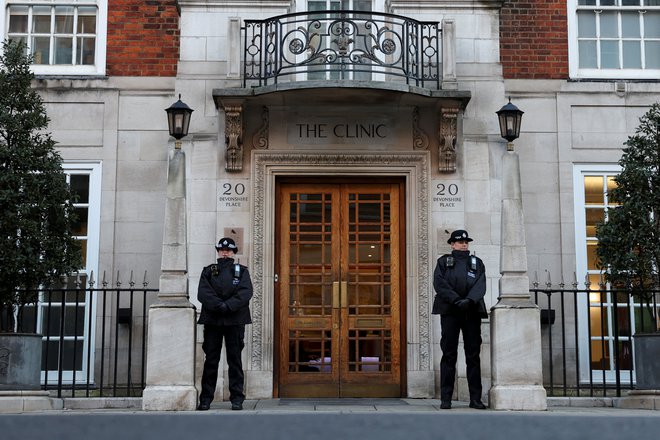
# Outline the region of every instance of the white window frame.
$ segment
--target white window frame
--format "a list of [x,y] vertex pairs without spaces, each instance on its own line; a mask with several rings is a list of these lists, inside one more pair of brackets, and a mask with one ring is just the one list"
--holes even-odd
[[0,29],[3,40],[7,38],[8,34],[9,17],[7,13],[8,6],[12,4],[21,5],[42,5],[53,6],[60,5],[83,6],[97,6],[98,10],[97,15],[97,19],[95,49],[95,65],[42,65],[32,64],[32,70],[35,75],[42,76],[56,75],[60,76],[64,75],[69,76],[104,76],[106,72],[107,25],[108,0],[0,0]]
[[[80,272],[88,276],[93,272],[96,280],[98,276],[98,270],[100,234],[102,165],[100,162],[64,162],[62,168],[66,175],[84,174],[89,176],[89,198],[87,206],[88,212],[86,243],[86,265]],[[96,321],[96,299],[86,296],[85,303],[84,323],[80,324],[84,327],[82,357],[82,370],[63,370],[62,375],[63,384],[71,384],[75,376],[76,383],[82,383],[86,381],[88,376],[92,381],[94,377],[94,364]],[[58,383],[58,370],[48,370],[48,384]],[[42,323],[41,314],[45,304],[40,303],[37,319],[38,332]],[[42,370],[41,375],[42,384],[46,382],[46,372]],[[89,373],[86,368],[88,352],[90,356]],[[73,280],[69,280],[69,287],[73,287]],[[68,306],[75,306],[75,303],[64,303]],[[65,337],[65,339],[73,340],[73,337]],[[92,313],[89,313],[91,307]]]
[[[593,176],[618,175],[621,171],[621,167],[616,164],[604,164],[600,165],[574,165],[573,174],[576,259],[576,274],[588,274],[587,253],[587,237],[585,228],[586,220],[585,211],[584,176]],[[580,365],[580,381],[587,384],[590,380],[591,360],[589,356],[589,350],[590,344],[588,322],[586,318],[590,310],[588,295],[580,295],[578,299],[577,315],[578,323],[578,342]],[[606,370],[593,370],[592,380],[596,383],[616,383],[616,372],[613,368]],[[619,378],[622,383],[630,383],[630,371],[621,369]],[[607,320],[607,330],[606,340],[612,337],[613,332],[611,314]],[[614,355],[610,341],[609,354],[611,360]],[[612,308],[612,303],[606,301],[605,306]],[[631,323],[634,329],[634,317],[630,315]],[[591,289],[598,290],[599,286],[592,285]],[[634,353],[630,354],[634,364]],[[634,369],[632,381],[635,381]]]
[[[568,29],[569,63],[569,77],[577,79],[657,79],[660,75],[660,69],[630,69],[626,68],[618,69],[593,69],[579,68],[578,26],[577,12],[578,8],[578,0],[567,0]],[[604,10],[615,11],[640,9],[637,7],[618,7],[603,7]]]

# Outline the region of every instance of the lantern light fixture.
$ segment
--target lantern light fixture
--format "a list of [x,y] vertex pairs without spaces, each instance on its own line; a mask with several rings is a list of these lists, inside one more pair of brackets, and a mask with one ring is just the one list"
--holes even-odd
[[194,110],[181,101],[181,96],[179,93],[179,100],[166,109],[168,121],[169,134],[176,139],[175,148],[180,149],[181,147],[181,139],[189,134],[188,133],[191,115]]
[[498,115],[501,137],[508,141],[507,150],[512,151],[513,149],[513,141],[519,137],[520,133],[522,116],[524,112],[520,110],[514,105],[511,103],[511,99],[509,97],[509,102],[498,111],[495,113]]

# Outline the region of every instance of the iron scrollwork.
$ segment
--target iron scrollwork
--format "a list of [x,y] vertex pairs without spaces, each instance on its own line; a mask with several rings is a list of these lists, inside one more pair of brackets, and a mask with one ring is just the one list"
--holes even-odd
[[278,82],[288,75],[307,74],[309,79],[372,79],[374,73],[389,77],[400,77],[402,81],[420,86],[433,84],[439,89],[440,28],[437,22],[421,22],[397,15],[372,12],[348,11],[319,11],[284,15],[262,20],[246,20],[245,25],[244,80],[246,84],[265,85]]

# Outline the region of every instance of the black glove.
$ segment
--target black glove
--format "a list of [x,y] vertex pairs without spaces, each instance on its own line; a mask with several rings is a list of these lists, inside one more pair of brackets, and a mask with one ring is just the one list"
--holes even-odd
[[223,302],[218,306],[220,314],[223,315],[227,314],[230,311],[229,308],[226,303]]
[[464,299],[459,299],[454,302],[456,303],[454,303],[459,310],[463,312],[467,312],[469,309],[471,304],[471,300],[466,298],[462,298]]

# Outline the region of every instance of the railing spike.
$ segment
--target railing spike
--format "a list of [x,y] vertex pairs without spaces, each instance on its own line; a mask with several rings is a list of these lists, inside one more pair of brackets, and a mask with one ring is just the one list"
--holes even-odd
[[588,272],[585,276],[585,286],[587,290],[590,290],[591,283]]
[[549,290],[552,287],[551,276],[550,272],[546,269],[547,276],[547,280],[546,285]]
[[116,286],[119,288],[121,285],[122,284],[120,280],[120,273],[118,269],[117,273],[116,282]]
[[95,284],[94,277],[94,272],[93,269],[90,273],[88,283],[90,289],[93,288],[94,284]]
[[143,286],[144,288],[148,288],[147,287],[149,283],[147,280],[147,270],[144,271]]
[[538,277],[538,273],[535,269],[534,274],[534,279],[533,283],[532,283],[535,289],[537,289],[539,284]]
[[559,288],[563,290],[565,286],[563,274],[563,270],[560,275],[560,279]]
[[577,290],[578,284],[576,273],[577,272],[573,271],[573,280],[572,284],[575,290]]
[[134,285],[135,284],[133,280],[133,270],[130,271],[129,285],[132,289]]
[[106,272],[105,270],[103,271],[102,284],[103,288],[106,288],[108,284],[108,282],[106,278]]

